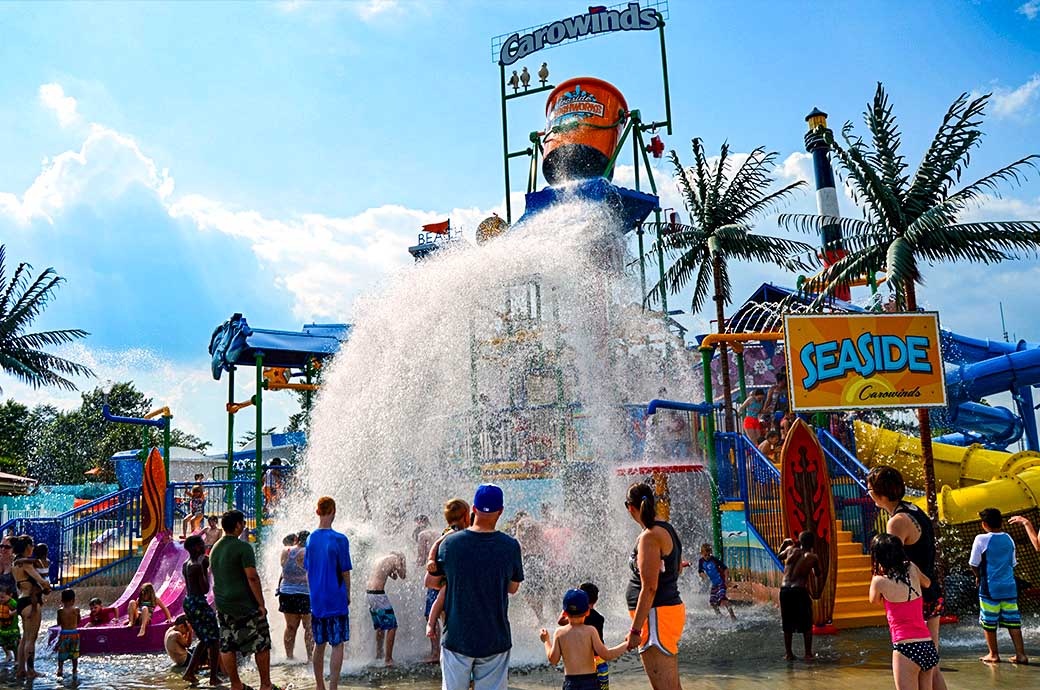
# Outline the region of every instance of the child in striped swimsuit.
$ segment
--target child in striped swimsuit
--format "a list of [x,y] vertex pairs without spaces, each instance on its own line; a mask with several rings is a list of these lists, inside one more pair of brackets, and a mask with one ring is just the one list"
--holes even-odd
[[906,690],[930,686],[940,659],[923,616],[922,590],[930,585],[930,580],[906,557],[901,540],[893,535],[881,534],[874,538],[871,548],[874,572],[869,591],[870,603],[884,603],[890,630],[893,650],[892,659],[893,674],[897,690]]

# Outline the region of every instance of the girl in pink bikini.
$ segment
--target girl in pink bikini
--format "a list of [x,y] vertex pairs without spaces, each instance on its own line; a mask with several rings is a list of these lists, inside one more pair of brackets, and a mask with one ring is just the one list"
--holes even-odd
[[907,558],[900,538],[889,534],[880,534],[872,541],[871,550],[874,572],[869,591],[870,603],[884,603],[890,630],[893,650],[892,667],[896,690],[915,690],[932,687],[932,680],[939,662],[939,655],[923,616],[922,590],[930,585],[930,580]]

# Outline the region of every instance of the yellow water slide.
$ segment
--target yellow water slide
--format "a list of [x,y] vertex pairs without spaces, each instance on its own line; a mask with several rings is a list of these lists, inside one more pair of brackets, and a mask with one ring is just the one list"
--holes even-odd
[[[1029,451],[1010,453],[985,449],[977,444],[965,447],[933,443],[934,465],[937,485],[941,491],[937,498],[940,521],[953,525],[978,522],[978,511],[988,507],[997,507],[1006,515],[1022,513],[1040,508],[1040,453]],[[882,463],[900,470],[908,487],[923,489],[923,466],[919,439],[856,421],[854,425],[857,457],[868,468]],[[924,499],[918,503],[924,507]]]

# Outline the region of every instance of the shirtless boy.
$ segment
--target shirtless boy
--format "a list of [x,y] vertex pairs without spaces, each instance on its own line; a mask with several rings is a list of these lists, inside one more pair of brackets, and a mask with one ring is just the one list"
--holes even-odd
[[605,646],[595,628],[584,623],[590,609],[589,596],[583,590],[575,589],[566,592],[563,601],[564,613],[568,620],[567,625],[557,629],[552,637],[546,629],[541,629],[540,638],[544,644],[547,658],[550,664],[554,666],[563,658],[565,676],[563,690],[599,690],[599,681],[597,671],[597,656],[606,661],[614,660],[624,654],[627,648],[626,641],[610,648]]
[[398,624],[394,610],[385,591],[387,579],[404,579],[406,575],[406,560],[401,552],[392,552],[376,561],[374,569],[366,584],[366,598],[376,636],[376,660],[382,659],[384,655],[384,636],[385,638],[385,663],[388,667],[393,665],[393,650]]
[[219,525],[217,515],[212,515],[207,518],[207,526],[202,530],[202,534],[207,552],[223,537],[223,531]]
[[785,659],[790,661],[795,659],[792,647],[793,634],[800,631],[803,635],[806,662],[813,660],[812,639],[813,613],[809,585],[809,576],[822,577],[822,570],[819,559],[813,552],[815,536],[812,532],[803,531],[799,536],[797,544],[791,539],[787,539],[782,543],[779,557],[785,568],[779,596],[785,648]]

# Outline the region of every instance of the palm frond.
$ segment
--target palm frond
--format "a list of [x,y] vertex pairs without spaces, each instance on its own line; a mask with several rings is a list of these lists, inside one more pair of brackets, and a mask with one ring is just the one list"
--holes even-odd
[[847,287],[860,280],[866,275],[873,275],[884,270],[888,244],[879,244],[857,252],[851,252],[840,258],[818,275],[808,279],[800,286],[803,294],[814,298],[809,303],[814,310],[826,304],[840,287]]
[[907,179],[905,172],[907,165],[904,158],[899,152],[901,137],[893,112],[883,85],[879,81],[872,106],[865,114],[865,122],[872,135],[873,151],[867,154],[867,159],[871,165],[880,171],[882,183],[897,196],[901,196],[906,187]]
[[729,223],[747,222],[768,211],[785,201],[797,191],[807,186],[805,181],[800,180],[764,196],[733,214],[727,219]]
[[969,203],[983,201],[985,193],[991,193],[1000,198],[1000,184],[1009,184],[1013,186],[1019,186],[1028,179],[1025,174],[1025,168],[1040,172],[1040,155],[1032,154],[999,169],[985,176],[952,194],[935,208],[943,207],[951,208],[957,211],[963,210]]
[[701,210],[701,201],[696,192],[686,169],[681,163],[676,152],[673,149],[670,153],[670,158],[673,165],[680,190],[683,197],[686,208],[692,218],[696,219],[700,219],[702,215]]
[[970,256],[972,252],[977,252],[979,262],[991,263],[999,251],[1007,259],[1029,254],[1036,256],[1040,251],[1040,221],[983,221],[979,222],[927,227],[914,235],[914,245],[936,256],[940,256],[947,252],[964,257]]
[[896,230],[904,229],[905,225],[900,199],[896,193],[885,185],[883,180],[873,166],[870,159],[871,153],[862,139],[853,135],[851,123],[846,123],[842,132],[845,146],[840,145],[831,135],[827,135],[832,151],[858,194],[858,200],[868,210],[878,223],[887,225]]
[[970,150],[977,146],[982,134],[980,125],[990,93],[971,100],[967,93],[962,93],[949,107],[904,196],[905,205],[914,219],[945,199],[950,188],[959,181],[964,168],[970,162]]
[[886,260],[886,276],[890,285],[901,286],[913,282],[919,282],[921,277],[918,267],[913,245],[903,237],[898,237],[887,247]]

